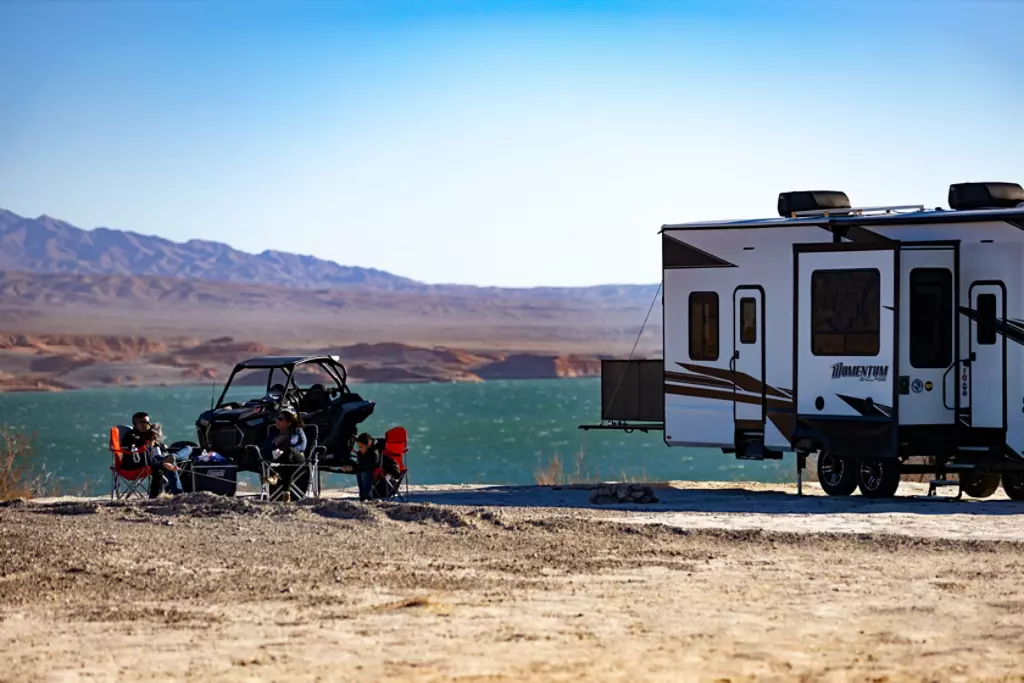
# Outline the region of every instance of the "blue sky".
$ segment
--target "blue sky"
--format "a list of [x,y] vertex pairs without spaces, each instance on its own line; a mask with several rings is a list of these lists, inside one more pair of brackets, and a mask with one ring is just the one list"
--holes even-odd
[[944,207],[949,182],[1024,179],[1024,2],[971,0],[760,2],[390,2],[44,1],[4,0],[0,13],[0,206],[30,217],[45,213],[84,227],[105,226],[172,238],[221,240],[250,252],[276,248],[387,270],[426,281],[511,286],[652,282],[660,279],[658,228],[663,222],[772,216],[779,190],[841,188],[859,205],[918,203]]

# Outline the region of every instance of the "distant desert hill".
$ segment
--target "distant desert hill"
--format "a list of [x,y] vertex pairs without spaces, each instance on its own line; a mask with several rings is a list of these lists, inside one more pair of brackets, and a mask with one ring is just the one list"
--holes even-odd
[[[55,390],[109,386],[181,385],[224,381],[235,363],[253,356],[291,354],[295,349],[269,347],[257,342],[239,341],[226,337],[204,341],[183,338],[165,341],[156,341],[141,337],[82,335],[33,335],[0,333],[0,391]],[[600,359],[593,356],[495,352],[470,352],[443,347],[420,347],[397,343],[380,343],[309,349],[305,352],[338,355],[345,364],[352,382],[478,382],[488,379],[528,379],[596,376],[600,369]],[[305,378],[310,381],[324,381],[316,378]]]
[[652,285],[603,285],[591,287],[508,289],[459,285],[427,284],[376,269],[342,265],[312,256],[270,251],[254,254],[241,251],[222,243],[200,240],[177,243],[163,238],[107,228],[85,230],[46,215],[30,219],[0,208],[0,270],[47,274],[82,275],[145,276],[229,283],[266,285],[291,289],[369,289],[375,291],[417,292],[444,295],[502,297],[509,296],[568,300],[622,298],[649,300],[657,287]]
[[213,281],[253,283],[276,283],[282,286],[297,288],[335,287],[359,285],[380,289],[399,289],[416,287],[419,283],[378,270],[345,266],[313,257],[270,251],[251,255],[218,242],[195,240],[180,244],[159,237],[106,228],[84,230],[53,217],[28,218],[0,209],[0,269],[44,273],[109,275],[150,275],[188,279],[197,278]]
[[[569,288],[542,287],[522,289],[425,284],[377,270],[344,266],[315,258],[268,252],[254,256],[214,242],[176,242],[107,229],[83,230],[46,216],[30,220],[0,209],[0,335],[49,335],[47,339],[78,339],[85,347],[75,352],[73,342],[54,353],[34,351],[44,356],[32,367],[19,363],[27,348],[8,345],[7,385],[52,379],[55,388],[101,384],[107,376],[132,376],[125,363],[159,366],[160,371],[139,373],[140,381],[178,382],[185,365],[165,363],[154,349],[128,361],[94,347],[97,339],[142,337],[147,344],[174,344],[228,336],[288,352],[392,343],[408,349],[444,347],[477,359],[450,363],[433,351],[415,361],[398,359],[373,367],[369,374],[376,380],[415,381],[589,375],[597,370],[596,357],[627,355],[656,296],[657,286],[621,285]],[[655,306],[637,352],[648,357],[660,351],[661,313]],[[224,364],[245,350],[220,349],[219,363]]]

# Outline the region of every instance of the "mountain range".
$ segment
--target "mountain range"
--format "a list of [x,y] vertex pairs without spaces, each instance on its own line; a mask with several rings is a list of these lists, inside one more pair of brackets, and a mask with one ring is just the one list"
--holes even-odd
[[517,289],[424,283],[377,269],[343,265],[316,257],[269,250],[256,254],[247,253],[223,243],[195,239],[179,243],[155,236],[101,227],[87,230],[46,215],[31,219],[0,208],[0,270],[47,274],[105,276],[143,276],[240,284],[271,285],[277,288],[306,290],[369,289],[378,292],[413,292],[437,294],[488,295],[501,294],[549,298],[572,297],[635,297],[651,299],[657,286],[641,285],[606,285],[590,287],[545,287]]

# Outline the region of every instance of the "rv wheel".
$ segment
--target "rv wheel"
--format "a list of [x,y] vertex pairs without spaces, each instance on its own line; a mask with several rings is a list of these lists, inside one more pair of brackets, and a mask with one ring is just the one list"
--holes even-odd
[[876,499],[893,497],[898,489],[900,481],[900,466],[899,461],[894,459],[880,459],[862,460],[857,470],[857,483],[861,493],[864,497]]
[[995,474],[963,473],[959,477],[961,490],[970,497],[977,498],[987,498],[994,494],[998,488],[1000,483],[1000,476]]
[[848,459],[837,456],[827,451],[821,451],[817,460],[817,473],[819,484],[828,496],[847,496],[852,494],[857,487],[856,470],[855,463]]
[[1024,473],[1016,472],[1004,472],[1002,475],[1002,486],[1004,491],[1009,498],[1016,501],[1024,501]]

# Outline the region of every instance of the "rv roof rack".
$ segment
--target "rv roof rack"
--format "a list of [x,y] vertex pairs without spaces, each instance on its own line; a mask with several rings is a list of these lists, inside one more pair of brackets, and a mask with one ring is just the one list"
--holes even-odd
[[823,209],[791,212],[790,217],[796,218],[801,217],[819,216],[823,217],[838,216],[859,216],[869,213],[874,213],[889,214],[904,211],[909,212],[926,210],[924,205],[898,205],[894,206],[862,207]]

